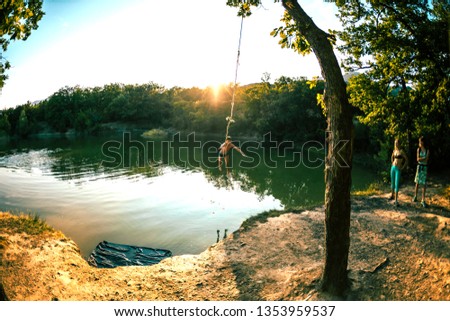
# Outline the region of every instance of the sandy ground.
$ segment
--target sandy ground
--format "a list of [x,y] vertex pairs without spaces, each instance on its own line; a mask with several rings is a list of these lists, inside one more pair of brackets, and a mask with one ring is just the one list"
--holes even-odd
[[[113,269],[98,269],[90,266],[81,256],[77,245],[57,230],[38,235],[12,232],[6,223],[17,218],[7,213],[0,213],[0,294],[11,300],[286,300],[314,300],[333,299],[318,292],[317,287],[323,266],[324,248],[324,212],[322,207],[296,214],[288,213],[240,229],[199,255],[179,256],[167,259],[157,265],[145,267],[121,267]],[[430,206],[424,210],[419,203],[411,203],[412,185],[401,190],[400,207],[396,208],[387,200],[388,194],[366,197],[353,197],[352,204],[351,241],[349,272],[352,285],[344,300],[450,300],[450,203],[448,198],[439,194],[443,189],[443,184],[431,184],[428,193]]]

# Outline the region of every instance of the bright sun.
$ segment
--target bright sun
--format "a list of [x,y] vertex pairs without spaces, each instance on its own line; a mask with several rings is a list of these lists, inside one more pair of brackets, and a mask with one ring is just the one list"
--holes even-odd
[[223,84],[215,84],[210,86],[212,90],[215,101],[216,100],[218,99],[224,86]]

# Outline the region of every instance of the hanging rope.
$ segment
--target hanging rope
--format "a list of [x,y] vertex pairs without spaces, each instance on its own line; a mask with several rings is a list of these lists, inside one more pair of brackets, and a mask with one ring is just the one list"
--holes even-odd
[[241,43],[242,37],[243,25],[244,15],[242,15],[241,19],[240,30],[239,41],[237,55],[235,72],[235,76],[233,89],[232,96],[231,105],[230,116],[226,117],[227,123],[225,139],[228,137],[230,125],[234,122],[233,116],[234,110],[236,92],[237,84],[238,73],[240,56]]

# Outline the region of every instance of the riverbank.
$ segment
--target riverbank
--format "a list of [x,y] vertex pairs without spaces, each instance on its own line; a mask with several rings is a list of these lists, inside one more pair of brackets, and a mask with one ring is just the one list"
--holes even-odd
[[[23,218],[6,213],[0,213],[0,279],[2,287],[0,292],[10,300],[314,300],[333,299],[322,295],[316,289],[323,266],[324,213],[322,206],[299,213],[285,213],[259,220],[251,220],[226,238],[198,255],[177,256],[163,261],[157,265],[145,267],[121,267],[113,269],[98,269],[90,266],[81,256],[77,245],[61,233],[43,224],[35,228],[36,220]],[[424,209],[417,203],[411,203],[413,185],[407,186],[400,191],[400,207],[395,207],[387,199],[389,194],[383,191],[376,195],[354,196],[352,202],[351,243],[349,266],[352,287],[346,298],[350,300],[450,300],[450,188],[446,180],[431,182],[427,192],[429,207]]]

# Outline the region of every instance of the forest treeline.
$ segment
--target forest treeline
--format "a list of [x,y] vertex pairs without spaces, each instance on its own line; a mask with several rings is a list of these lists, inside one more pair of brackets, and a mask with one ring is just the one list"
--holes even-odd
[[[112,123],[120,123],[124,128],[128,125],[145,129],[159,128],[174,131],[193,131],[224,136],[227,117],[230,113],[231,101],[233,88],[231,84],[216,88],[185,88],[175,87],[168,89],[151,81],[150,83],[137,85],[109,84],[102,87],[84,88],[79,86],[62,88],[47,99],[34,104],[30,103],[0,111],[0,134],[7,135],[21,139],[34,134],[54,132],[64,133],[70,131],[80,134],[96,135],[100,133]],[[264,76],[260,83],[237,87],[234,120],[230,130],[232,136],[248,136],[257,138],[269,132],[272,138],[278,141],[293,141],[300,145],[309,140],[316,140],[323,142],[325,138],[326,120],[321,106],[318,102],[324,91],[325,83],[320,80],[309,81],[305,78],[281,77],[270,83],[268,74]],[[374,158],[374,164],[378,163],[382,166],[388,161],[393,137],[386,134],[386,128],[379,122],[370,123],[365,109],[354,107],[355,151],[368,154]],[[432,118],[427,120],[430,130],[426,132],[423,127],[403,124],[413,140],[423,135],[428,136],[433,150],[434,166],[439,167],[447,166],[444,160],[449,156],[450,144],[448,137],[441,134],[448,132],[448,126],[441,124],[449,116],[436,114]],[[409,149],[413,158],[415,145],[412,143]],[[434,149],[433,140],[438,141],[441,145]],[[395,100],[398,93],[392,89],[391,95]],[[349,90],[353,88],[350,79]],[[432,124],[433,118],[437,126]]]
[[[64,87],[45,100],[35,104],[29,103],[2,111],[0,118],[0,130],[11,136],[21,137],[44,132],[57,132],[64,133],[73,129],[76,133],[95,134],[102,130],[104,124],[118,122],[135,126],[145,129],[159,128],[180,131],[193,131],[205,133],[225,134],[226,118],[230,114],[232,86],[225,85],[218,88],[182,88],[176,87],[168,89],[151,82],[146,84],[136,85],[112,84],[94,88]],[[237,88],[233,124],[230,132],[234,135],[258,137],[270,131],[277,140],[289,140],[300,141],[323,138],[325,119],[317,102],[316,96],[323,92],[323,82],[319,82],[313,89],[306,79],[295,79],[282,77],[273,83],[267,81]]]

